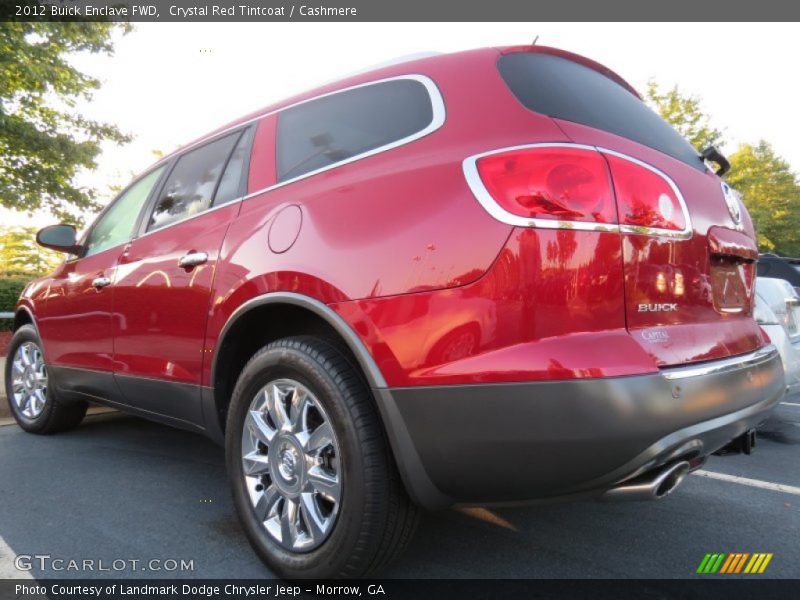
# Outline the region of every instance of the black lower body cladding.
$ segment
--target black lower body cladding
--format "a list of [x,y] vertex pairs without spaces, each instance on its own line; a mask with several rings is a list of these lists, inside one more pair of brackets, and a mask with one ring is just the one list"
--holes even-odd
[[402,474],[412,496],[427,508],[440,508],[452,504],[485,504],[521,502],[598,495],[623,480],[672,461],[707,456],[763,421],[786,391],[780,357],[771,345],[749,355],[645,375],[613,378],[536,382],[404,388],[377,390],[376,394]]

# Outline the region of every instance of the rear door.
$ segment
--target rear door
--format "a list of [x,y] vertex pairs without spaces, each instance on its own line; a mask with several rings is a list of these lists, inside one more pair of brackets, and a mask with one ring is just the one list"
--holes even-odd
[[119,259],[114,301],[114,365],[115,377],[127,403],[137,408],[197,424],[203,423],[199,395],[203,358],[204,334],[219,251],[229,225],[238,212],[245,183],[250,144],[250,131],[238,130],[188,151],[179,157],[154,198],[143,222],[141,235],[129,244]]
[[764,344],[752,315],[754,264],[757,255],[753,225],[737,194],[708,169],[695,149],[670,126],[644,104],[617,76],[600,66],[542,52],[519,52],[503,56],[498,63],[502,76],[518,99],[530,109],[549,115],[573,142],[599,148],[609,165],[615,191],[623,254],[626,324],[630,333],[662,366],[713,359],[747,352]]

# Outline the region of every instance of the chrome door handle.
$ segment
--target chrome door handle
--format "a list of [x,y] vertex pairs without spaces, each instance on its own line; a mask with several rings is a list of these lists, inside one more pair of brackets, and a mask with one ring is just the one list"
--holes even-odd
[[179,259],[178,266],[184,268],[196,266],[205,263],[208,259],[208,254],[204,252],[192,252],[183,256]]
[[105,287],[111,284],[111,279],[104,276],[100,276],[95,278],[92,282],[92,286],[97,289]]

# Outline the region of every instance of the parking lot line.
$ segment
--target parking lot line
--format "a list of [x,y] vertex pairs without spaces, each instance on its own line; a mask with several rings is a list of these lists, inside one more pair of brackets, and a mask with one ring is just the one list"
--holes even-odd
[[0,538],[0,579],[33,579],[33,578],[29,571],[23,571],[17,570],[14,566],[14,558],[16,557],[16,553],[8,546],[1,535]]
[[800,487],[793,486],[765,481],[736,476],[712,471],[702,470],[697,470],[693,474],[700,476],[758,488],[781,492],[800,496]]
[[790,402],[780,402],[780,404],[784,405],[800,407],[800,403]]

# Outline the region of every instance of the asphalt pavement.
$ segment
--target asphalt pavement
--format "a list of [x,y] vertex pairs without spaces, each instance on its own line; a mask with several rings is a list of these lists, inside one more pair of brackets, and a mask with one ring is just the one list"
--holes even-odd
[[[47,437],[26,434],[15,425],[0,426],[0,578],[24,575],[13,566],[14,555],[49,555],[48,559],[33,559],[32,577],[139,577],[268,578],[273,576],[253,554],[238,524],[229,495],[221,449],[202,436],[115,413],[90,416],[73,432]],[[659,502],[609,504],[592,502],[507,509],[455,509],[425,515],[410,549],[381,575],[388,578],[692,578],[706,552],[770,552],[774,555],[762,577],[800,579],[800,397],[783,402],[763,428],[755,454],[711,458],[700,474],[692,474],[677,492]],[[94,560],[94,570],[71,570],[69,561]],[[98,571],[100,560],[108,570]]]

